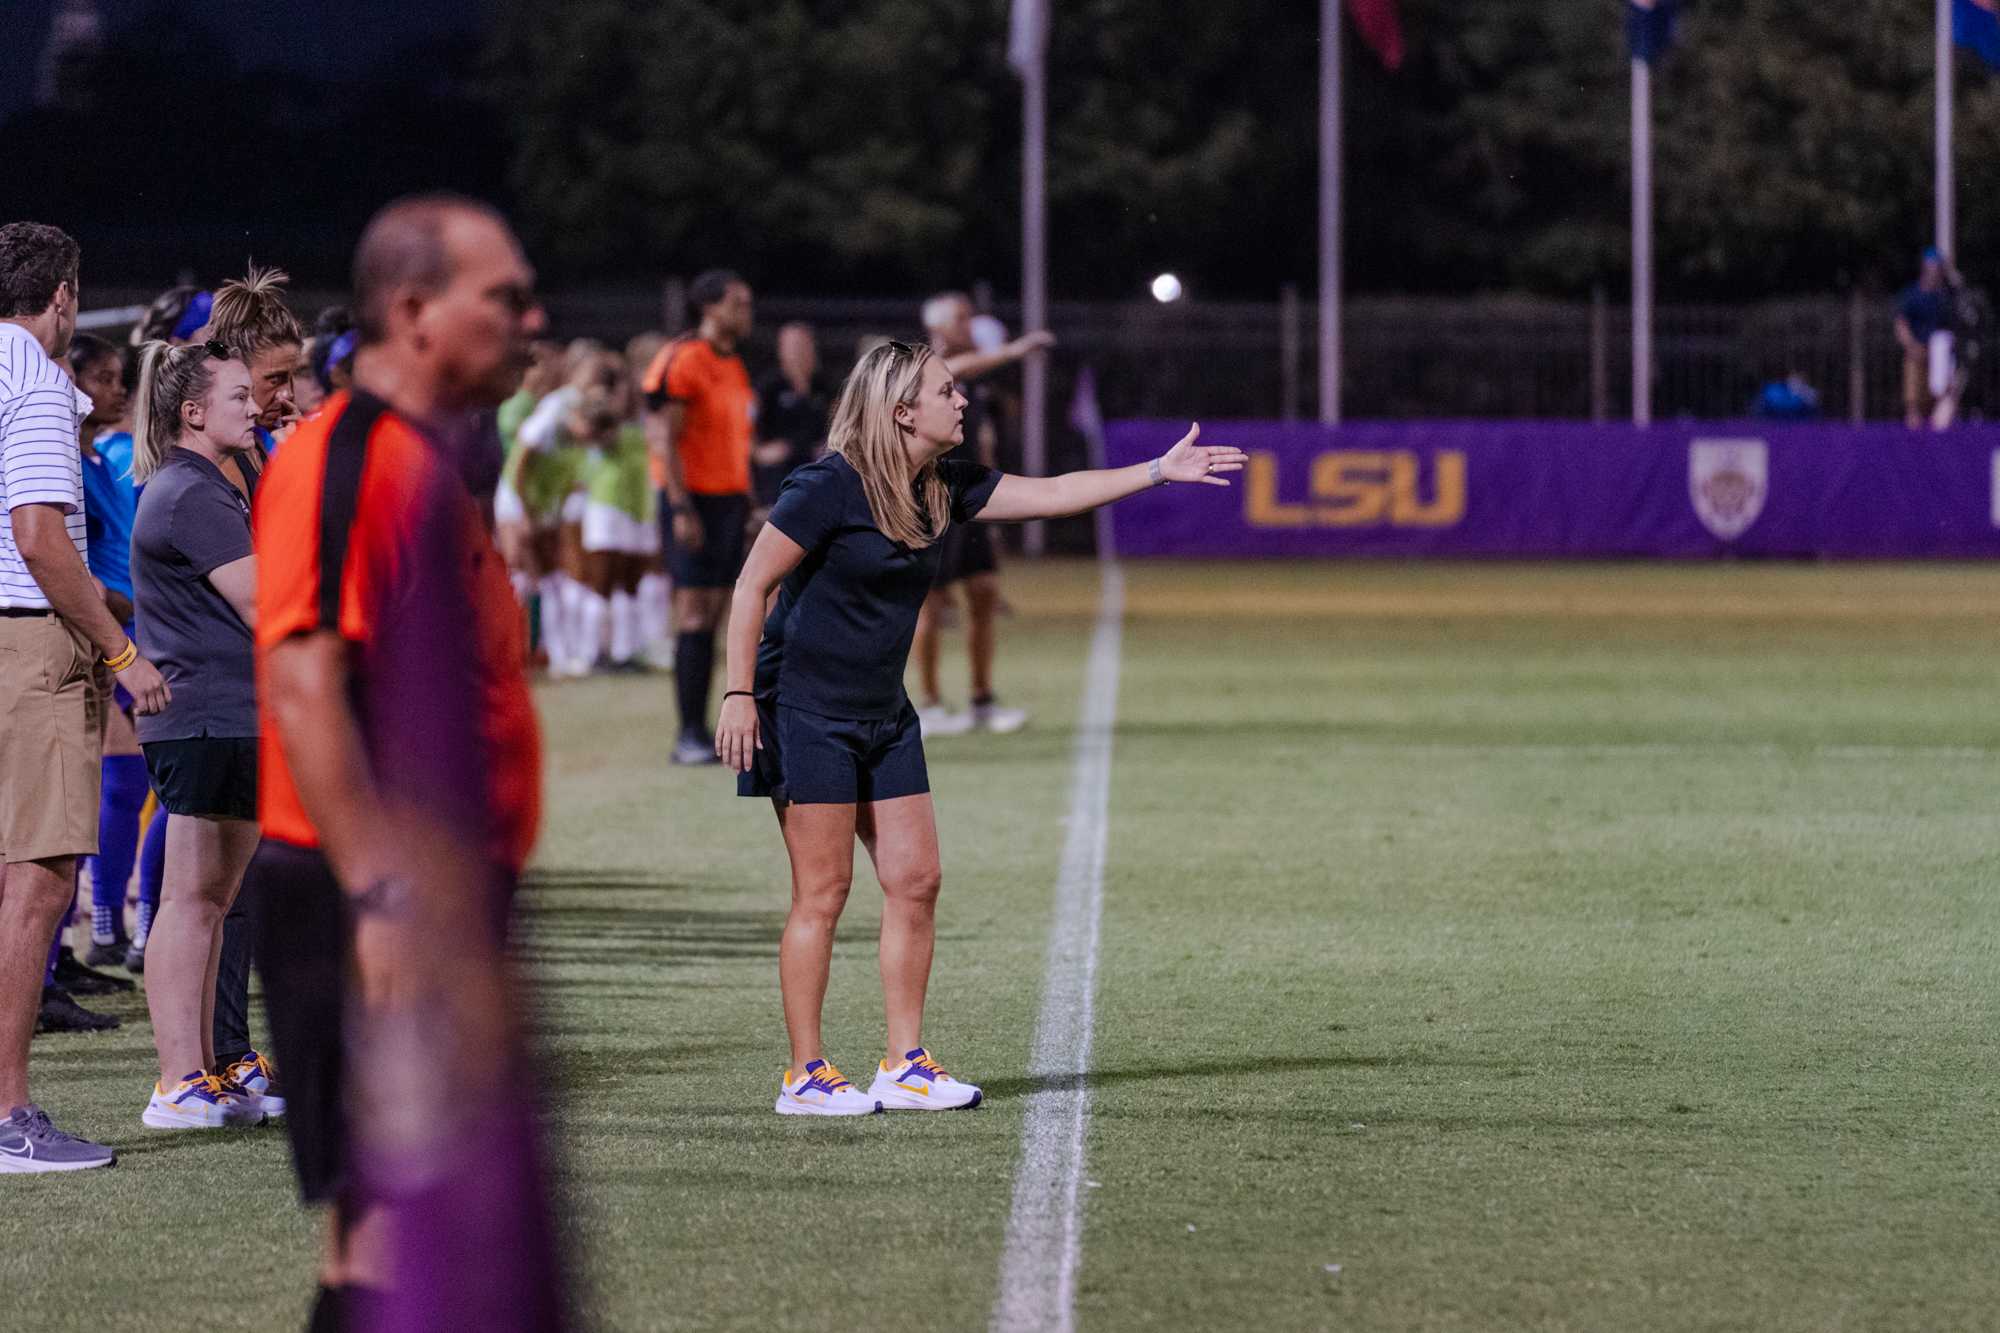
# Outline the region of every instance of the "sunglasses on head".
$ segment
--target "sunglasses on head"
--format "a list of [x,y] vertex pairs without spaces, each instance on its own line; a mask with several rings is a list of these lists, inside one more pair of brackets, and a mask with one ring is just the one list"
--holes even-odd
[[182,350],[204,353],[209,359],[226,361],[232,359],[233,354],[228,346],[221,341],[212,339],[201,343],[185,344]]

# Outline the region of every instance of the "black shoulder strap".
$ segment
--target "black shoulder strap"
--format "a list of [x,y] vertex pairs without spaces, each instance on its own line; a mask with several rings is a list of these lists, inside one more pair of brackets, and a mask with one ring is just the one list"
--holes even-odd
[[377,423],[387,410],[387,404],[374,396],[356,390],[330,430],[321,492],[319,562],[319,627],[339,631],[344,575],[370,438]]

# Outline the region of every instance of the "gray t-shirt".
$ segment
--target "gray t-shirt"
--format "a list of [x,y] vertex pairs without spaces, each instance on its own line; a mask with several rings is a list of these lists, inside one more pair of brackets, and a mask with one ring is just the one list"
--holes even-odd
[[137,718],[139,740],[151,742],[201,737],[250,738],[258,734],[254,686],[254,655],[252,631],[207,577],[214,569],[253,554],[249,503],[212,462],[184,448],[176,447],[142,490],[133,527],[132,562],[137,642],[142,653],[159,668],[172,690],[172,701],[162,713]]

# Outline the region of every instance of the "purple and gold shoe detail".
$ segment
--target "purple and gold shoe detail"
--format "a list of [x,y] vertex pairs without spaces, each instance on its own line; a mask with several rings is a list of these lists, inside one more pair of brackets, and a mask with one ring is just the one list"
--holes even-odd
[[883,1110],[882,1103],[871,1095],[864,1095],[829,1062],[822,1059],[808,1062],[803,1072],[785,1071],[775,1109],[779,1114],[792,1115],[841,1116],[874,1114]]
[[981,1104],[984,1095],[977,1086],[955,1079],[934,1060],[924,1047],[909,1050],[901,1063],[880,1062],[868,1095],[879,1099],[885,1109],[943,1110],[970,1109]]

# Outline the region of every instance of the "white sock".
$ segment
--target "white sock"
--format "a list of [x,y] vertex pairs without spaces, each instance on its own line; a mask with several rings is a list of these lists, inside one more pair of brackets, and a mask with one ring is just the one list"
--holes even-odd
[[634,594],[618,588],[610,596],[610,654],[613,660],[621,663],[633,660],[638,656],[641,647],[637,601]]
[[542,648],[551,666],[567,661],[567,620],[563,605],[563,577],[557,573],[541,577],[538,587],[540,598],[539,611]]
[[671,608],[670,583],[666,575],[659,573],[650,573],[642,577],[636,593],[643,642],[649,645],[671,642]]
[[573,667],[580,663],[586,665],[590,662],[588,641],[585,636],[584,605],[590,593],[582,583],[564,574],[562,578],[561,593],[564,623],[564,661]]
[[580,586],[582,598],[575,623],[577,634],[574,661],[587,666],[594,664],[604,648],[606,623],[609,613],[609,600],[605,596]]

